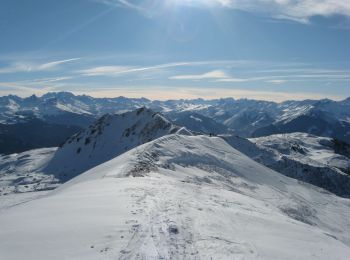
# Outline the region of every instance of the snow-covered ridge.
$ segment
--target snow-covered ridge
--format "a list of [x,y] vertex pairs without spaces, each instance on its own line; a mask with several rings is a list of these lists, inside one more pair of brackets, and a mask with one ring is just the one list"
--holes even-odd
[[141,108],[134,111],[121,114],[107,115],[100,118],[97,122],[78,134],[73,136],[57,151],[45,170],[53,173],[61,180],[65,181],[93,167],[111,159],[135,147],[167,134],[175,133],[188,134],[192,134],[184,128],[174,125],[161,115],[146,108]]
[[[7,259],[60,259],[64,258],[83,259],[259,259],[346,259],[350,253],[350,206],[348,201],[310,185],[306,185],[284,176],[252,160],[235,149],[222,139],[217,137],[173,135],[164,136],[135,148],[76,177],[49,195],[0,212],[0,222],[3,226],[0,230],[0,258]],[[19,244],[22,250],[15,250]]]

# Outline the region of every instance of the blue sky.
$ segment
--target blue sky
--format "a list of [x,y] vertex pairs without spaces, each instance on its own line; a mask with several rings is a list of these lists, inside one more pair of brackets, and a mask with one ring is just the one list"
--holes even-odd
[[49,91],[71,91],[77,94],[87,94],[100,97],[111,96],[147,97],[151,99],[241,97],[281,101],[286,99],[327,98],[342,99],[350,95],[350,1],[332,0],[248,0],[244,1],[230,0],[41,0],[0,0],[0,95],[14,94],[25,96],[33,94],[40,95]]

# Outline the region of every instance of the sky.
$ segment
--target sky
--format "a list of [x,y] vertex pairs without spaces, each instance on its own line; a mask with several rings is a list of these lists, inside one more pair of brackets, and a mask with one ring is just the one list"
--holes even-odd
[[0,95],[16,94],[20,96],[39,95],[52,91],[68,91],[78,94],[86,94],[98,97],[146,97],[152,99],[203,98],[208,99],[226,97],[261,99],[279,101],[290,99],[313,99],[328,98],[340,100],[350,96],[350,1],[336,0],[129,0],[0,0]]

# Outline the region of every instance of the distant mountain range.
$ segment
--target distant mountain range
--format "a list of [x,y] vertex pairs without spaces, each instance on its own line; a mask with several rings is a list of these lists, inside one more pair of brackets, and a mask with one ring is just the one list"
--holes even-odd
[[[149,108],[156,112],[160,112],[166,117],[177,124],[195,132],[219,134],[228,133],[238,135],[242,137],[258,137],[282,133],[303,132],[326,137],[334,137],[350,144],[350,97],[341,101],[321,100],[287,101],[280,103],[254,100],[226,98],[222,99],[208,100],[201,99],[183,100],[152,101],[145,98],[127,98],[123,97],[111,98],[95,98],[84,95],[77,96],[68,92],[52,92],[39,97],[34,95],[26,98],[22,98],[12,95],[0,97],[0,153],[22,152],[28,149],[52,146],[57,146],[73,134],[88,126],[97,119],[107,113],[112,114],[118,114],[144,107]],[[57,137],[52,136],[50,142],[35,142],[37,145],[29,145],[33,131],[41,132],[53,127],[61,134]],[[4,133],[9,124],[12,129],[23,128],[23,123],[27,124],[25,133],[21,133],[21,141],[12,142],[16,146],[6,145],[6,139],[10,140]],[[10,130],[14,133],[19,130]],[[11,138],[18,139],[17,135]]]
[[68,137],[83,129],[81,127],[74,125],[66,124],[68,125],[54,123],[50,123],[39,119],[34,118],[26,121],[20,122],[16,124],[0,124],[0,154],[9,154],[19,152],[23,152],[32,149],[46,147],[56,147],[64,143]]

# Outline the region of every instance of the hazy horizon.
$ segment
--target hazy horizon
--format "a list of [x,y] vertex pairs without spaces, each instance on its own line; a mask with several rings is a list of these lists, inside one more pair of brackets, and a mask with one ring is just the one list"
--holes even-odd
[[288,98],[288,95],[284,95],[284,93],[281,93],[281,99],[272,99],[267,96],[265,99],[263,96],[255,96],[256,92],[253,92],[251,96],[247,95],[238,96],[240,95],[232,96],[215,96],[211,95],[211,97],[207,96],[183,95],[173,95],[168,99],[168,95],[160,96],[160,98],[155,98],[155,95],[151,94],[147,95],[147,94],[143,95],[141,91],[138,95],[133,95],[129,93],[124,94],[124,95],[117,91],[109,92],[105,96],[102,91],[95,93],[89,93],[70,91],[49,91],[45,93],[34,93],[26,95],[19,95],[11,93],[5,95],[1,95],[0,97],[8,96],[13,95],[23,98],[28,98],[34,95],[40,97],[50,93],[61,93],[66,92],[71,93],[76,96],[81,96],[86,95],[95,98],[116,98],[120,97],[129,98],[145,98],[152,101],[154,101],[181,100],[179,99],[188,100],[200,99],[207,100],[212,100],[232,98],[236,100],[245,99],[250,100],[265,101],[269,101],[278,103],[286,101],[295,101],[312,100],[316,100],[327,99],[335,101],[341,101],[345,100],[350,97],[341,97],[335,98],[323,97],[315,98],[315,95],[310,94],[310,98],[306,97],[305,98],[305,94],[300,94],[299,98]]

